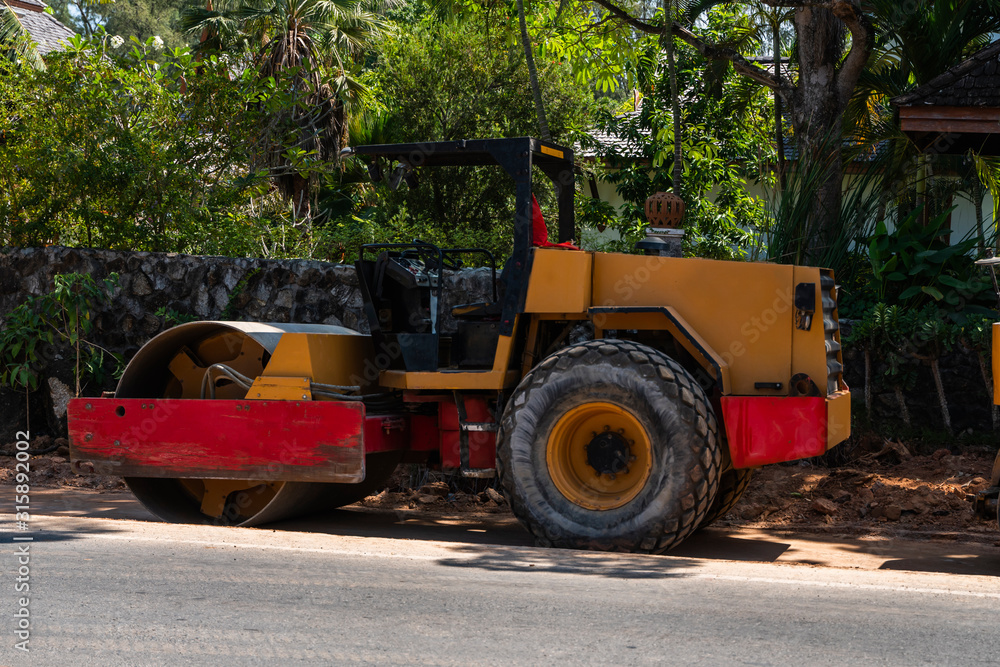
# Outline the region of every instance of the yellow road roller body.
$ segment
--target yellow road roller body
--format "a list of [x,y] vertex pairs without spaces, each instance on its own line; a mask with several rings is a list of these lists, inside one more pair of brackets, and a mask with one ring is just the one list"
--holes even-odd
[[[365,160],[373,176],[451,165],[480,165],[503,169],[517,185],[513,254],[501,267],[485,249],[440,247],[424,242],[363,245],[356,267],[369,333],[316,325],[198,322],[178,326],[152,339],[129,364],[113,397],[77,399],[70,406],[71,454],[77,468],[119,472],[145,505],[165,520],[253,525],[354,502],[372,490],[401,462],[427,463],[470,477],[495,478],[517,516],[541,545],[654,552],[666,550],[727,511],[739,499],[754,467],[822,454],[850,435],[850,394],[844,382],[834,276],[821,268],[581,251],[573,245],[573,155],[569,149],[528,138],[357,147],[344,155]],[[493,266],[491,291],[482,302],[446,306],[449,274],[465,263]],[[533,166],[552,181],[558,204],[558,244],[539,239],[539,221],[531,200]]]

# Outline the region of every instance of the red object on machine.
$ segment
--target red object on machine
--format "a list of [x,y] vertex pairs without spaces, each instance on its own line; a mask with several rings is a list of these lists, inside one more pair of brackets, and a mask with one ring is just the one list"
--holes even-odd
[[409,444],[409,423],[406,415],[380,415],[368,417],[361,402],[82,398],[71,400],[68,409],[72,459],[104,464],[111,473],[123,476],[275,480],[321,482],[362,481],[365,453],[406,449]]
[[[439,404],[440,449],[443,468],[461,468],[460,436],[461,433],[457,407],[454,401],[444,401]],[[469,431],[468,435],[469,449],[469,467],[475,469],[494,468],[496,464],[496,433],[492,431]],[[464,401],[466,412],[466,422],[483,423],[491,423],[495,420],[486,398],[465,397]]]
[[827,410],[826,399],[822,397],[769,397],[723,396],[720,403],[734,468],[746,468],[822,455],[827,450]]
[[572,250],[579,250],[581,249],[569,242],[555,244],[548,242],[548,233],[546,224],[538,202],[535,196],[532,194],[532,244],[537,247],[554,248],[562,248]]

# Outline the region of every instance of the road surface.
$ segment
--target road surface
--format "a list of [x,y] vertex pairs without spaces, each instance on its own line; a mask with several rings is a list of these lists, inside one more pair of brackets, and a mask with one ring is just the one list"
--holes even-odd
[[8,530],[0,547],[0,617],[0,665],[329,664],[541,665],[554,662],[589,665],[673,664],[838,665],[857,662],[894,665],[986,665],[1000,661],[1000,546],[948,544],[866,544],[847,540],[793,539],[743,532],[712,531],[667,556],[635,556],[533,548],[518,527],[491,521],[436,521],[352,512],[265,529],[167,525],[143,520],[145,512],[125,497],[77,494],[50,501],[51,511],[32,520],[30,556],[30,653],[15,650],[17,544]]

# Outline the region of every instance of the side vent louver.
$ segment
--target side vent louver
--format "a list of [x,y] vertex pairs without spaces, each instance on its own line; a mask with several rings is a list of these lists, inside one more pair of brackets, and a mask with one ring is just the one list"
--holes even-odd
[[838,315],[836,305],[836,285],[831,271],[821,271],[821,277],[822,311],[827,361],[827,395],[839,391],[843,372],[843,361],[842,357]]

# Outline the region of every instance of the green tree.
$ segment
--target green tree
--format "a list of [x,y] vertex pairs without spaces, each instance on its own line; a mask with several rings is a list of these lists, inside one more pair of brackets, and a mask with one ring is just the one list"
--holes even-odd
[[[617,139],[598,150],[614,169],[605,177],[616,185],[626,204],[615,224],[624,241],[617,249],[629,251],[646,230],[644,203],[648,195],[673,188],[686,201],[685,227],[688,232],[686,252],[708,257],[734,259],[749,256],[755,244],[753,233],[765,224],[763,204],[746,194],[746,183],[768,177],[761,167],[772,159],[768,134],[768,100],[760,86],[751,86],[727,68],[708,67],[694,49],[681,43],[676,50],[675,86],[671,86],[669,69],[661,64],[659,44],[648,40],[646,52],[636,59],[635,70],[623,74],[635,83],[643,101],[638,111],[623,113],[619,110],[603,113],[598,128]],[[704,29],[708,34],[722,35],[744,20],[740,13],[719,8],[706,16]],[[680,139],[685,160],[677,160],[677,139]],[[683,135],[678,137],[675,112],[679,112]],[[676,175],[682,169],[683,179]]]
[[[888,0],[877,0],[869,4],[879,30],[877,43],[853,96],[845,118],[845,131],[857,141],[856,149],[849,151],[849,156],[879,153],[883,157],[882,209],[894,202],[897,208],[897,220],[901,220],[918,206],[923,206],[923,223],[928,224],[936,215],[949,207],[952,196],[960,189],[982,190],[982,185],[964,156],[936,155],[925,154],[901,131],[892,116],[889,99],[901,96],[926,83],[984,46],[1000,28],[1000,4],[993,0],[939,0],[935,2],[918,2],[905,8]],[[934,171],[951,172],[965,177],[944,179],[934,177]],[[973,198],[981,227],[981,195]]]
[[[842,196],[843,168],[840,143],[829,139],[841,135],[843,115],[858,80],[872,50],[875,33],[870,16],[854,0],[840,0],[819,4],[806,0],[768,0],[768,5],[792,8],[796,39],[797,77],[766,71],[733,46],[739,34],[718,40],[704,36],[697,24],[692,28],[646,16],[649,5],[620,3],[615,0],[579,0],[569,4],[577,10],[566,31],[573,37],[562,36],[559,48],[574,58],[600,63],[586,68],[596,68],[602,80],[615,82],[614,72],[623,70],[622,61],[634,57],[638,35],[660,36],[666,30],[695,49],[706,59],[730,63],[737,73],[779,93],[790,113],[800,161],[820,165],[823,171],[822,178],[817,184],[809,213],[817,237],[809,240],[811,257],[836,240]],[[595,34],[603,47],[594,46]]]
[[125,38],[134,37],[143,42],[150,37],[160,36],[167,50],[185,45],[186,41],[181,33],[180,20],[180,12],[185,4],[184,0],[117,0],[114,4],[109,6],[105,17],[104,26],[107,33],[121,36]]
[[261,105],[275,107],[285,103],[284,96],[262,86],[252,73],[236,77],[217,59],[196,64],[192,55],[182,50],[169,54],[163,66],[153,60],[151,46],[134,43],[130,52],[120,54],[111,49],[111,37],[91,41],[75,38],[66,53],[51,53],[46,71],[19,70],[0,77],[0,103],[6,109],[0,120],[0,245],[30,246],[56,242],[68,245],[182,252],[252,253],[259,244],[258,220],[250,213],[252,197],[262,197],[267,183],[251,170],[260,112],[253,110]]
[[[432,17],[384,43],[372,89],[374,97],[385,106],[384,141],[427,141],[539,135],[539,126],[522,46],[513,14],[508,28],[496,23],[484,24],[481,18],[442,22]],[[422,170],[418,189],[410,190],[404,184],[394,194],[380,188],[363,227],[378,231],[392,217],[401,234],[412,233],[414,220],[428,230],[436,230],[439,239],[456,243],[464,232],[464,244],[474,241],[473,233],[492,240],[499,253],[509,252],[509,226],[513,218],[513,188],[501,170],[454,168]],[[553,142],[571,144],[588,128],[594,103],[590,91],[575,85],[568,67],[547,59],[538,63],[539,88],[546,101],[546,113]],[[548,193],[539,187],[537,194],[545,206]]]
[[[320,175],[336,163],[346,130],[346,99],[354,86],[352,63],[372,40],[390,28],[375,12],[386,2],[367,0],[221,0],[205,9],[188,9],[182,22],[189,34],[204,36],[203,49],[249,54],[258,76],[265,81],[284,80],[292,102],[268,118],[261,128],[261,157],[283,196],[291,203],[294,219],[311,224],[313,200],[318,192]],[[291,147],[284,139],[293,134],[296,138]]]
[[0,9],[0,61],[7,69],[20,64],[25,64],[35,69],[44,69],[44,62],[39,53],[36,45],[26,30],[17,14],[5,3]]
[[84,37],[90,37],[97,33],[105,21],[107,14],[114,5],[117,0],[53,0],[47,3],[52,8],[54,17]]

